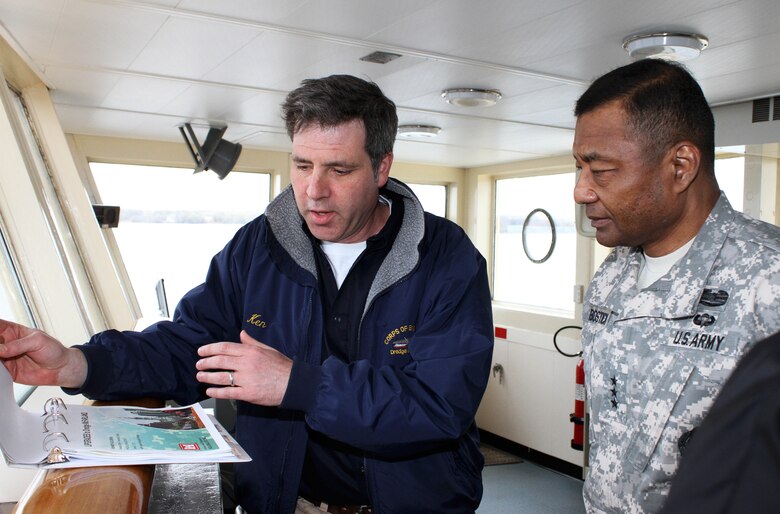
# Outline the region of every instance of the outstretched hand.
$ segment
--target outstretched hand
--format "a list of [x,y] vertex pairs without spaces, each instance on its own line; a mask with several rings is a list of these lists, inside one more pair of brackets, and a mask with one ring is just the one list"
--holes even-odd
[[198,353],[202,358],[197,362],[196,367],[199,371],[196,376],[197,380],[204,383],[223,387],[211,387],[206,390],[207,395],[214,398],[235,399],[266,406],[278,406],[284,397],[292,368],[292,360],[276,350],[252,338],[246,331],[242,331],[240,337],[242,343],[221,342],[205,345],[199,348]]
[[0,320],[0,359],[10,374],[14,382],[32,385],[56,385],[64,387],[80,387],[86,378],[87,372],[87,364],[86,359],[81,351],[67,347],[41,330],[31,328],[8,321]]

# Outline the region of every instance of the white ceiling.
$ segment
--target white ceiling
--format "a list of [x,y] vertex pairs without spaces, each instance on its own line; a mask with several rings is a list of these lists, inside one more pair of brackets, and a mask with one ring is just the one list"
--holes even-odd
[[[303,79],[344,72],[374,80],[398,106],[400,123],[441,126],[441,134],[430,142],[397,141],[395,160],[466,167],[472,167],[569,153],[573,132],[572,106],[592,78],[631,61],[620,43],[629,35],[656,31],[701,33],[709,39],[709,47],[689,66],[713,106],[780,94],[780,1],[772,0],[223,0],[1,0],[0,5],[0,34],[14,46],[52,89],[54,104],[66,132],[183,142],[177,127],[185,122],[228,126],[225,138],[253,148],[289,150],[289,142],[280,119],[279,104]],[[441,90],[457,86],[499,89],[504,97],[495,107],[469,109],[452,106],[442,100]],[[403,55],[386,65],[363,62],[360,58],[379,49]]]

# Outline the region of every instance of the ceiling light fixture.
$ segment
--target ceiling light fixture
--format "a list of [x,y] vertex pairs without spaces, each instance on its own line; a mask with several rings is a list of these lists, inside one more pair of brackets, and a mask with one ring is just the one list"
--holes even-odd
[[701,35],[693,34],[660,32],[660,33],[643,34],[630,36],[623,41],[623,47],[634,59],[655,58],[678,62],[690,60],[698,56],[708,45],[708,39]]
[[395,53],[380,51],[376,51],[360,58],[361,62],[362,61],[380,64],[386,64],[402,56],[403,55]]
[[441,128],[439,127],[428,125],[400,125],[398,128],[398,137],[405,138],[424,138],[429,139],[437,136],[441,132]]
[[463,107],[486,107],[495,105],[502,96],[499,90],[495,90],[468,88],[455,88],[442,91],[441,95],[448,103]]

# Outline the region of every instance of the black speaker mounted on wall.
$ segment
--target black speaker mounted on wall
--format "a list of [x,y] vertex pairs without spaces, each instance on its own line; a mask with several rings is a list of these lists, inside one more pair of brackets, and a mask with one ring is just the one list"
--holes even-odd
[[199,143],[190,123],[178,127],[196,164],[195,173],[207,170],[213,170],[222,180],[232,170],[238,159],[242,149],[240,144],[227,141],[221,138],[228,127],[217,128],[211,126],[202,147]]
[[120,215],[120,207],[118,206],[103,205],[93,204],[93,208],[97,221],[101,228],[115,228],[118,226]]

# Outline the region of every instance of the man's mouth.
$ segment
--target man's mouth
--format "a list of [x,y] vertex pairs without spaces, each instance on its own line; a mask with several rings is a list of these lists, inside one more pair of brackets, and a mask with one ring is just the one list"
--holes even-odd
[[310,217],[313,222],[317,224],[325,224],[331,220],[334,215],[333,211],[315,210],[309,210]]
[[608,218],[590,217],[589,218],[591,221],[591,226],[594,228],[599,229],[597,228],[602,228],[608,224],[610,220]]

